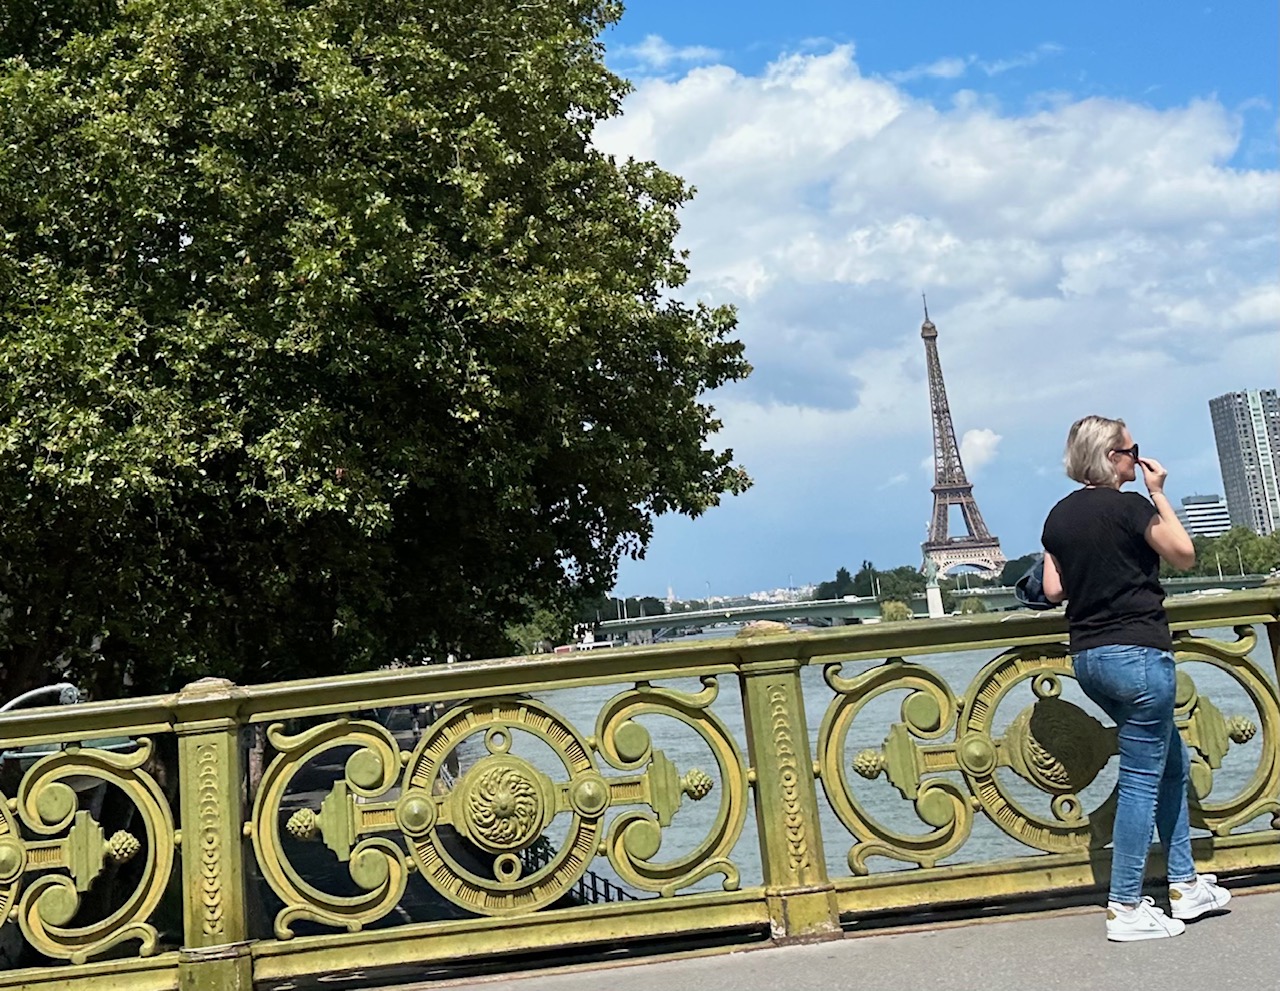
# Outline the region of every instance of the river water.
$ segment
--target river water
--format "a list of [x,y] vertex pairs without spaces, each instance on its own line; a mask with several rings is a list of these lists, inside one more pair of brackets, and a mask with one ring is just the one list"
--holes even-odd
[[[716,764],[708,747],[697,734],[675,719],[654,714],[638,718],[651,733],[654,747],[664,751],[682,773],[698,766],[716,778]],[[883,775],[868,781],[850,772],[851,785],[864,808],[887,826],[900,832],[920,834],[931,831]],[[687,799],[663,833],[657,861],[669,860],[696,847],[712,828],[720,792],[718,786],[700,803]],[[630,686],[614,685],[535,694],[586,736],[593,734],[596,718],[607,699]],[[1201,694],[1210,698],[1227,718],[1242,714],[1261,726],[1253,702],[1233,678],[1208,664],[1193,663],[1180,666],[1192,676]],[[906,692],[887,693],[866,706],[850,730],[845,753],[846,764],[863,748],[879,749],[890,724],[900,720],[899,707]],[[983,814],[977,813],[969,840],[944,864],[998,860],[1038,852],[1009,837]],[[1261,752],[1261,733],[1245,744],[1232,745],[1215,777],[1210,799],[1216,803],[1240,792],[1255,772]],[[946,679],[955,695],[963,693],[980,668],[996,654],[988,649],[912,658]],[[848,856],[853,839],[829,806],[819,781],[818,794],[827,867],[831,877],[849,876]],[[811,751],[817,753],[817,731],[834,694],[822,679],[822,665],[812,665],[801,671]],[[741,836],[730,858],[740,870],[742,887],[763,883],[753,803]],[[722,676],[713,708],[745,753],[746,742],[740,693],[736,678]],[[565,772],[548,748],[525,734],[518,734],[514,749],[556,780],[564,780]],[[1049,818],[1048,797],[1006,768],[1000,768],[1001,781],[1025,807]],[[995,717],[996,732],[1001,732],[1022,708],[1036,701],[1026,681],[1005,698]],[[1117,761],[1114,757],[1080,797],[1088,811],[1100,804],[1114,787]],[[1080,691],[1073,679],[1063,679],[1063,696],[1103,722],[1110,722]],[[1259,628],[1259,644],[1252,655],[1255,667],[1274,683],[1275,671],[1270,668],[1265,631]],[[872,871],[909,869],[915,865],[876,856],[868,864]],[[695,693],[703,687],[694,679],[663,681],[662,686]],[[568,825],[568,816],[560,816],[547,831],[557,844]],[[878,662],[847,663],[841,673],[847,677],[874,667]],[[605,857],[591,864],[596,874],[618,881]],[[714,875],[689,890],[718,890],[721,879]],[[1236,638],[1229,628],[1202,633],[1229,642]],[[735,634],[735,627],[709,630],[698,639]],[[1238,830],[1266,828],[1270,817],[1264,816]],[[962,784],[960,774],[947,775]]]

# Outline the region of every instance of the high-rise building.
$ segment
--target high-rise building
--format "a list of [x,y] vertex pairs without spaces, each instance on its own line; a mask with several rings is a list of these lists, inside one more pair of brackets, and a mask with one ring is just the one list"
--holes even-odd
[[1277,481],[1277,462],[1280,458],[1280,398],[1274,389],[1233,392],[1211,399],[1209,403],[1230,519],[1234,525],[1247,527],[1262,535],[1267,535],[1280,528],[1280,485]]
[[1231,529],[1232,525],[1226,501],[1219,494],[1186,496],[1181,499],[1181,506],[1177,508],[1176,513],[1189,534],[1193,536],[1213,537],[1221,535]]

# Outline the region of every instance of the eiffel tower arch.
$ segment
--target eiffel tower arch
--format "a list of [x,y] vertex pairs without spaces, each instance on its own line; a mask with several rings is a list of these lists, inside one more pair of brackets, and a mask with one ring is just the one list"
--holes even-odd
[[[925,344],[932,415],[934,460],[933,511],[926,541],[922,546],[925,570],[942,574],[963,566],[977,567],[988,577],[1000,574],[1006,562],[998,539],[989,532],[973,495],[973,486],[966,477],[955,435],[936,343],[937,329],[928,316],[926,301],[921,336]],[[959,507],[967,531],[967,535],[954,537],[949,534],[950,511],[953,506]]]

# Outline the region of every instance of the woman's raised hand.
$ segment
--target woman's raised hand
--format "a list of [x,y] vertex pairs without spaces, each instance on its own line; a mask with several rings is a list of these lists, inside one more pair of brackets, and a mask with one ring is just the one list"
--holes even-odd
[[1144,457],[1139,459],[1138,463],[1143,470],[1144,480],[1150,494],[1154,495],[1163,491],[1163,486],[1168,474],[1167,470],[1155,459]]

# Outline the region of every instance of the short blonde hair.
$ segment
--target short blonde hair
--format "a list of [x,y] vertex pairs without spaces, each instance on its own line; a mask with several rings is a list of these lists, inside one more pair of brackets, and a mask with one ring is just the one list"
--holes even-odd
[[1065,450],[1064,463],[1066,474],[1075,481],[1088,485],[1114,485],[1117,477],[1115,468],[1108,454],[1123,444],[1124,420],[1091,415],[1077,420],[1070,429]]

